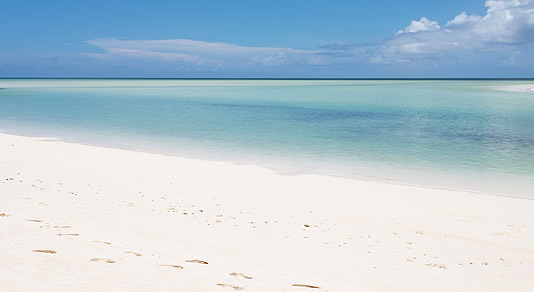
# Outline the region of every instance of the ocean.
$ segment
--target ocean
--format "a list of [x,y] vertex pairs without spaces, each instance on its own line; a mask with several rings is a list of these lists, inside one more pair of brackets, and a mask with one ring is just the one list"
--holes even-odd
[[0,132],[28,136],[51,137],[70,142],[241,164],[257,164],[287,175],[321,174],[384,182],[419,185],[503,195],[534,197],[534,92],[526,90],[534,81],[488,80],[265,80],[117,79],[0,79]]

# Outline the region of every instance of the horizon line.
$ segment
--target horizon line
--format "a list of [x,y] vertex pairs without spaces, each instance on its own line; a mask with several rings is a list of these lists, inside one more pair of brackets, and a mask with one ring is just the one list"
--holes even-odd
[[5,79],[65,79],[88,80],[402,80],[410,81],[409,80],[454,80],[462,81],[460,80],[486,80],[490,81],[492,80],[496,81],[500,80],[504,81],[508,80],[527,81],[534,81],[534,77],[519,78],[509,77],[502,78],[492,77],[454,77],[424,78],[398,78],[394,77],[382,78],[377,77],[361,78],[341,77],[343,78],[331,78],[323,77],[307,78],[291,77],[287,78],[277,77],[261,77],[257,78],[253,77],[200,77],[199,78],[191,77],[182,78],[184,77],[175,78],[171,77],[0,77],[0,80]]

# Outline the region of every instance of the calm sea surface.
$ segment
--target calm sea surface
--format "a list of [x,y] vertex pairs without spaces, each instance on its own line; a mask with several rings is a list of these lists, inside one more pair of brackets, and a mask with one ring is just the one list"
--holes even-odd
[[534,197],[534,92],[501,90],[505,86],[534,84],[530,81],[329,80],[39,80],[0,79],[0,132],[33,136],[57,137],[65,141],[204,159],[263,165],[286,174],[302,174],[315,173],[382,181],[424,185],[502,194]]

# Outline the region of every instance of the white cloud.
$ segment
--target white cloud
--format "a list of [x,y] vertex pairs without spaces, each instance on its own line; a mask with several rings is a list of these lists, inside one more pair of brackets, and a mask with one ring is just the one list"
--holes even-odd
[[224,67],[231,69],[245,69],[249,70],[253,68],[281,66],[291,64],[312,64],[320,62],[315,54],[320,51],[269,47],[250,47],[224,43],[198,41],[183,39],[153,40],[121,40],[114,38],[103,38],[86,41],[87,43],[103,49],[105,53],[96,53],[84,54],[87,56],[100,59],[111,59],[115,60],[123,58],[129,59],[134,58],[163,62],[188,63],[193,66],[198,66],[210,70],[220,69]]
[[465,11],[460,14],[456,16],[453,20],[447,22],[446,28],[447,27],[455,26],[470,25],[478,23],[479,23],[482,17],[475,15],[468,15]]
[[419,21],[412,21],[411,25],[400,31],[376,51],[371,61],[377,63],[386,63],[409,62],[433,59],[462,52],[505,51],[513,50],[522,45],[534,42],[534,0],[492,0],[484,2],[487,9],[486,16],[468,15],[465,11],[455,17],[442,28],[436,21],[431,21],[424,17]]
[[397,68],[423,68],[421,64],[427,67],[450,64],[451,60],[458,64],[471,57],[490,62],[495,66],[527,66],[524,56],[534,56],[528,49],[534,47],[534,0],[491,0],[485,2],[487,10],[485,15],[476,15],[463,12],[441,25],[436,21],[423,17],[414,21],[388,39],[366,44],[333,44],[314,49],[301,49],[274,47],[256,47],[217,42],[208,42],[184,39],[148,40],[122,40],[114,38],[103,38],[90,40],[86,42],[103,50],[101,53],[89,53],[84,55],[102,60],[102,65],[151,68],[173,68],[177,71],[223,72],[283,72],[291,67],[299,72],[312,72],[309,68],[315,66],[316,70],[329,70],[328,67],[341,68],[347,72],[385,67],[373,67],[373,63],[388,64],[405,64]]
[[420,21],[412,21],[410,25],[403,30],[399,30],[396,34],[407,33],[413,33],[421,31],[435,31],[440,29],[440,27],[437,21],[431,21],[425,17],[421,17]]

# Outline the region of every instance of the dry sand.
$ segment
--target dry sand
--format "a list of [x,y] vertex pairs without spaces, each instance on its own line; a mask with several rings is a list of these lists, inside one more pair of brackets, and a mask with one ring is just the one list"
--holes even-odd
[[523,84],[521,85],[503,85],[505,86],[494,87],[495,90],[505,91],[520,92],[534,92],[534,84]]
[[160,155],[72,144],[51,140],[0,134],[0,291],[372,291],[534,291],[534,200],[353,180],[316,175],[284,176],[256,166],[200,161]]

